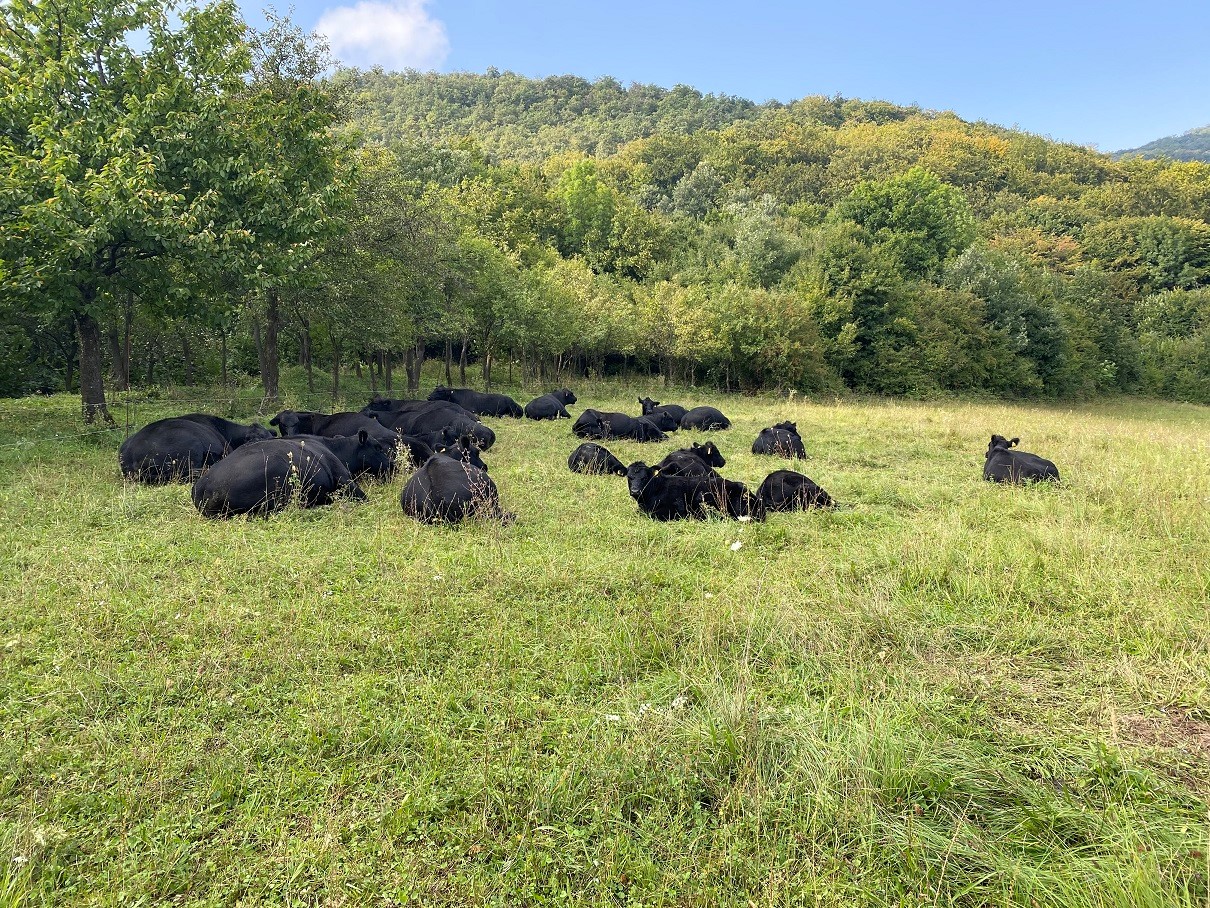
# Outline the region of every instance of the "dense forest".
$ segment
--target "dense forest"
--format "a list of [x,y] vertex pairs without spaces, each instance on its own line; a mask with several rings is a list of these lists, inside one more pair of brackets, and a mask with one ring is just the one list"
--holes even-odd
[[[283,19],[261,34],[247,32],[229,3],[200,8],[177,25],[151,0],[95,16],[82,0],[67,2],[55,28],[38,27],[43,0],[16,0],[4,7],[0,57],[0,394],[80,388],[88,415],[104,415],[104,390],[166,381],[202,384],[259,374],[267,397],[277,396],[280,364],[296,364],[312,387],[339,389],[342,373],[369,368],[374,382],[416,390],[425,358],[441,357],[452,380],[491,383],[503,366],[527,381],[639,371],[726,388],[1059,398],[1126,392],[1210,402],[1210,164],[1107,155],[946,113],[836,97],[809,97],[787,105],[567,76],[536,81],[502,72],[448,75],[328,69],[322,46]],[[141,30],[151,34],[149,49],[136,51],[128,38]]]
[[1116,153],[1115,157],[1138,156],[1146,158],[1168,158],[1179,161],[1197,161],[1210,162],[1210,125],[1190,130],[1182,134],[1163,137],[1135,148]]

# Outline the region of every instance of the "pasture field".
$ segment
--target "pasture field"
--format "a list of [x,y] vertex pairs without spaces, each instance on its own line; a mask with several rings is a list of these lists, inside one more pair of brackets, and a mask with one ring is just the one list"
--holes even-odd
[[[82,431],[75,397],[0,401],[0,906],[144,905],[1095,906],[1210,905],[1210,409],[1138,400],[1059,406],[749,397],[666,390],[658,399],[720,406],[736,425],[714,437],[729,460],[723,474],[752,484],[786,463],[746,453],[759,427],[796,419],[812,458],[801,468],[846,506],[833,512],[773,514],[765,525],[724,521],[660,524],[639,515],[622,480],[570,474],[570,424],[489,419],[499,442],[485,457],[515,525],[423,526],[403,516],[397,499],[402,479],[370,489],[371,502],[227,523],[200,519],[185,488],[123,485],[114,456],[123,433],[22,444],[20,439]],[[1057,461],[1061,487],[1003,488],[980,481],[990,433],[1022,436],[1022,447]],[[636,412],[639,386],[577,385],[578,405]],[[647,459],[706,436],[680,434],[667,445],[608,444],[624,461]],[[138,422],[195,408],[166,395],[141,403]],[[223,415],[249,416],[253,405],[237,403]]]

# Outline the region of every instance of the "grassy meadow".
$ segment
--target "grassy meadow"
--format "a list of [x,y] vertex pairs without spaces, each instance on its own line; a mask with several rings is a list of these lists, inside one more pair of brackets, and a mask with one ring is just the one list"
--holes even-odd
[[[370,489],[371,502],[218,523],[197,516],[187,488],[124,485],[115,463],[122,432],[35,441],[84,431],[74,396],[0,402],[0,906],[145,905],[507,905],[748,906],[852,905],[1203,906],[1210,905],[1210,408],[1127,399],[1080,406],[724,396],[682,389],[656,398],[720,406],[735,426],[712,436],[729,460],[724,475],[754,484],[785,463],[747,453],[759,427],[796,419],[811,456],[801,468],[844,505],[837,511],[772,515],[766,524],[654,522],[638,514],[622,479],[569,473],[570,424],[492,419],[498,445],[484,456],[516,523],[431,527],[406,519],[398,504],[402,478]],[[1002,488],[979,478],[990,433],[1021,436],[1023,448],[1055,460],[1065,480],[1060,487]],[[578,405],[632,411],[650,386],[577,385]],[[668,445],[608,444],[622,460],[653,460],[706,434],[679,434]],[[200,408],[165,393],[138,397],[137,422]],[[251,391],[210,412],[247,418],[255,407]]]

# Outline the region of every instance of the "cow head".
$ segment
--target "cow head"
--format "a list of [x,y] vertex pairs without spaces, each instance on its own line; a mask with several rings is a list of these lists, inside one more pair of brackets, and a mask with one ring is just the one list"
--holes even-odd
[[363,429],[357,432],[357,446],[355,456],[356,473],[368,473],[380,477],[390,475],[395,469],[396,451],[395,446],[371,435],[367,430]]
[[243,441],[244,444],[276,437],[274,432],[270,429],[258,423],[254,423],[245,427],[246,431]]
[[1007,450],[1019,444],[1019,438],[1015,437],[1010,440],[994,433],[991,437],[986,456],[991,456],[996,450]]
[[479,449],[471,435],[462,435],[453,445],[440,444],[433,449],[437,452],[485,471],[487,470],[487,466],[480,456]]
[[564,406],[577,403],[577,399],[573,392],[569,389],[564,388],[552,392],[552,396],[559,400]]
[[706,465],[717,468],[720,468],[726,465],[725,459],[713,441],[702,444],[694,442],[691,447],[691,452],[702,460]]
[[636,461],[628,467],[625,474],[630,495],[636,499],[640,497],[645,487],[655,475],[653,470],[648,465],[641,461]]
[[375,395],[360,412],[365,415],[377,418],[378,415],[385,412],[389,412],[392,408],[392,401],[379,395]]
[[439,400],[450,401],[454,400],[453,390],[445,386],[437,385],[428,397],[428,400],[433,401]]
[[787,421],[776,424],[771,428],[776,429],[780,429],[793,434],[797,435],[799,434],[795,423]]
[[648,397],[643,398],[637,398],[641,408],[642,415],[648,415],[652,413],[656,407],[660,406],[660,402],[655,401]]
[[300,420],[300,414],[296,411],[282,411],[269,421],[269,425],[277,428],[282,437],[288,437],[293,435],[300,434],[299,426]]

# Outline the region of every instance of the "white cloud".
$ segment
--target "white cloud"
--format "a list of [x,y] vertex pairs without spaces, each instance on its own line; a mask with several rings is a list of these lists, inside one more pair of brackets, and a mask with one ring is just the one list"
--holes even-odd
[[327,36],[333,54],[344,63],[366,67],[380,65],[387,69],[414,68],[424,70],[437,68],[449,54],[449,42],[443,22],[430,16],[427,10],[428,0],[362,0],[354,5],[336,7],[325,10],[315,27],[316,31]]

